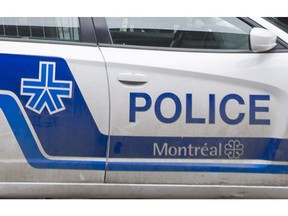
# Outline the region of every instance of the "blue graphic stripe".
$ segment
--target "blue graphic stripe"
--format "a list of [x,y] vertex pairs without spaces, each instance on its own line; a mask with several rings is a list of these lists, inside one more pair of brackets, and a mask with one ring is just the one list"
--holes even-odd
[[35,87],[43,87],[43,89],[46,85],[46,81],[45,83],[47,73],[46,70],[46,65],[42,64],[42,73],[39,74],[41,74],[40,81],[24,80],[23,83],[24,88],[25,86],[28,87],[32,86]]
[[70,91],[68,90],[52,90],[52,89],[49,91],[54,102],[58,110],[59,109],[63,108],[63,106],[60,101],[58,96],[68,96],[70,95]]
[[[161,137],[111,136],[110,142],[110,150],[109,157],[113,160],[108,163],[108,171],[147,171],[196,172],[231,172],[254,173],[272,173],[270,174],[288,173],[288,164],[277,165],[278,162],[288,162],[288,139],[269,138],[217,137]],[[135,162],[135,159],[151,159],[151,162]],[[156,162],[152,159],[166,159],[167,162]],[[116,159],[122,159],[126,162],[113,162],[114,157]],[[182,159],[181,163],[172,161],[176,159]],[[265,164],[272,161],[277,163],[273,165]],[[220,163],[219,160],[225,159],[227,163]],[[234,163],[236,159],[244,163]],[[194,164],[191,159],[198,159]],[[255,165],[255,160],[260,161],[264,163],[258,162]],[[185,163],[186,158],[191,160]],[[129,162],[129,159],[133,159],[133,161]],[[208,160],[212,162],[205,163]]]
[[271,173],[279,173],[279,170],[273,168],[276,167],[281,167],[281,171],[284,173],[288,173],[288,169],[286,172],[283,172],[283,166],[270,166],[258,164],[235,164],[231,163],[227,164],[213,163],[193,163],[189,162],[185,163],[161,162],[110,162],[108,165],[108,170],[111,171],[149,171],[153,172],[157,171],[178,172],[193,172],[191,171],[198,172],[230,172],[263,173],[267,171],[267,167],[272,169],[267,172]]
[[56,88],[60,88],[69,89],[70,87],[70,83],[61,82],[57,82],[53,81],[53,76],[54,74],[53,69],[55,70],[54,66],[53,64],[49,64],[48,67],[48,86],[51,87]]
[[30,94],[35,94],[35,97],[32,97],[32,99],[29,103],[29,105],[28,103],[29,107],[34,107],[41,95],[43,91],[42,89],[28,88],[24,88],[22,89],[23,93]]
[[[40,62],[40,66],[41,70],[39,75],[41,81],[28,79],[22,78],[23,82],[22,89],[23,95],[27,94],[27,93],[31,95],[31,101],[26,105],[35,111],[42,112],[43,108],[47,106],[47,108],[51,113],[62,111],[65,107],[60,98],[65,96],[70,97],[71,93],[72,82],[67,83],[66,81],[55,81],[56,62]],[[48,72],[48,77],[47,75]]]
[[43,80],[39,82],[33,81],[29,81],[25,80],[23,83],[23,86],[26,88],[33,87],[31,86],[35,87],[39,87],[44,88],[45,86],[45,79],[43,82]]
[[222,172],[245,173],[257,173],[262,174],[260,173],[279,174],[288,174],[288,165],[275,165],[253,164],[233,164],[232,162],[228,164],[212,163],[193,163],[189,162],[185,163],[167,163],[145,162],[139,163],[141,162],[110,162],[108,165],[108,171],[139,171],[162,172]]
[[[44,157],[40,151],[25,119],[16,101],[12,96],[0,94],[0,106],[23,152],[27,161],[32,167],[37,168],[62,169],[98,170],[105,170],[105,162],[89,161],[54,160],[51,160]],[[288,165],[276,165],[254,164],[235,164],[232,159],[230,163],[199,163],[183,162],[179,163],[167,162],[110,162],[108,165],[108,171],[136,171],[167,172],[165,171],[174,172],[230,172],[253,173],[266,173],[277,174],[281,173],[285,174],[288,173]],[[276,145],[273,148],[277,147],[281,141],[280,139],[273,139],[270,141]],[[265,149],[269,152],[272,149]]]
[[66,169],[94,170],[105,170],[105,162],[93,161],[82,161],[60,160],[51,160],[44,157],[40,151],[34,138],[24,117],[17,103],[13,97],[9,95],[0,94],[0,106],[17,140],[20,145],[20,147],[24,154],[26,159],[31,166],[35,168]]
[[[66,157],[89,158],[106,158],[108,136],[100,132],[92,115],[80,90],[66,61],[62,58],[42,56],[5,54],[0,54],[0,61],[1,65],[0,72],[0,89],[4,91],[13,93],[13,97],[22,104],[34,130],[44,151],[51,157]],[[62,83],[61,88],[57,88],[48,86],[48,79],[54,80],[57,86]],[[43,94],[47,100],[46,103],[40,100]],[[48,71],[55,73],[48,77]],[[53,93],[54,90],[66,90],[58,92]],[[50,96],[44,95],[45,91]],[[70,90],[70,95],[66,92]]]
[[288,139],[266,138],[224,137],[164,137],[123,136],[111,136],[110,143],[110,152],[109,154],[110,158],[122,158],[165,159],[210,159],[208,160],[230,159],[233,163],[233,159],[260,160],[288,162],[288,152],[284,150],[288,148]]
[[42,107],[43,107],[46,102],[49,108],[51,112],[52,110],[52,112],[56,110],[56,109],[47,91],[45,91],[43,95],[41,97],[35,108],[36,110],[40,111]]
[[57,109],[60,109],[64,107],[62,106],[60,101],[58,97],[56,96],[59,95],[64,95],[64,93],[68,93],[66,94],[69,95],[69,91],[65,92],[66,91],[56,90],[50,90],[50,93],[53,100]]

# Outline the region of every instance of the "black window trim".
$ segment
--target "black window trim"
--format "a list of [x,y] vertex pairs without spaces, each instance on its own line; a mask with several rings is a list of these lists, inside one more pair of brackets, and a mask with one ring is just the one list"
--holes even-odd
[[88,17],[79,17],[80,31],[80,42],[89,43],[97,44],[96,32],[95,34],[95,32],[93,23],[92,18]]
[[93,22],[96,34],[96,36],[98,44],[113,44],[109,29],[107,24],[106,19],[105,17],[93,17]]

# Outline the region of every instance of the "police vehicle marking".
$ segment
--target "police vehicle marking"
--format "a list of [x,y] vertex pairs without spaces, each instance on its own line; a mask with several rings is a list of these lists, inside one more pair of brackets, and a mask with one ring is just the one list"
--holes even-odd
[[39,79],[27,79],[23,78],[21,81],[21,95],[30,96],[30,98],[26,105],[26,107],[39,114],[41,114],[42,110],[46,107],[50,114],[51,115],[59,112],[65,110],[65,107],[61,98],[72,98],[72,81],[55,80],[56,66],[56,62],[39,62]]
[[28,116],[25,115],[25,112],[19,100],[15,94],[11,92],[5,91],[0,91],[0,108],[3,112],[14,134],[27,161],[32,167],[36,168],[65,169],[80,169],[87,170],[85,169],[100,170],[105,170],[105,161],[102,160],[92,161],[65,159],[49,159],[43,156],[43,155],[39,149],[32,131],[34,130],[28,126]]
[[[1,90],[0,95],[1,102],[0,107],[5,115],[14,134],[29,164],[35,168],[66,169],[90,169],[105,170],[105,161],[89,161],[63,160],[51,160],[44,157],[41,153],[31,132],[31,128],[29,128],[27,122],[28,120],[24,118],[24,111],[20,109],[21,105],[17,98],[13,93]],[[228,164],[226,161],[217,160],[213,163],[203,160],[201,160],[196,163],[190,162],[186,163],[180,162],[163,161],[151,160],[151,162],[136,162],[132,160],[131,162],[121,162],[113,161],[114,156],[111,155],[112,160],[108,164],[108,169],[118,171],[173,171],[196,171],[219,172],[249,172],[264,173],[262,172],[274,173],[285,172],[285,166],[269,165],[263,161],[263,164],[259,163],[255,164],[251,161],[246,160],[245,163],[240,164],[236,162]],[[275,139],[271,139],[268,144],[272,144],[271,148],[277,149],[274,144],[279,145],[282,140]],[[230,149],[236,153],[239,149],[240,141],[236,140],[234,143],[239,145],[234,145],[235,149]],[[129,137],[129,139],[135,142],[140,137]],[[115,137],[118,141],[119,137],[112,136],[112,142]],[[231,139],[228,144],[233,145]],[[271,152],[269,148],[266,152]],[[18,133],[20,129],[22,133]],[[225,150],[229,150],[227,146]],[[225,155],[229,157],[229,153]],[[129,160],[127,156],[125,160]],[[151,137],[147,137],[146,138],[151,139]],[[155,136],[153,140],[157,139]],[[241,138],[245,140],[248,138]],[[19,115],[15,115],[16,112]]]
[[[182,104],[181,100],[176,94],[169,92],[165,92],[158,96],[155,101],[154,108],[154,113],[159,122],[170,124],[176,122],[184,111],[185,113],[185,123],[188,124],[215,124],[215,116],[217,111],[218,111],[222,121],[229,125],[235,125],[239,124],[243,121],[246,116],[246,113],[240,112],[236,117],[232,118],[227,115],[227,104],[231,101],[235,101],[241,106],[249,105],[249,125],[270,125],[271,123],[270,119],[257,119],[257,113],[269,113],[269,109],[268,105],[262,106],[257,105],[257,102],[262,101],[266,102],[266,103],[270,101],[270,95],[255,95],[253,94],[249,95],[249,102],[245,102],[245,101],[241,95],[235,94],[228,94],[223,97],[220,102],[219,109],[216,109],[215,100],[215,94],[209,94],[208,98],[209,102],[208,117],[197,117],[193,116],[193,106],[195,102],[193,104],[193,94],[189,93],[186,94],[186,104]],[[153,101],[150,95],[144,92],[131,92],[130,95],[129,122],[137,122],[136,113],[148,111],[153,105]],[[163,114],[161,110],[161,106],[163,102],[168,99],[172,101],[175,106],[175,111],[173,115],[168,117]],[[137,105],[137,100],[144,100],[144,105]]]
[[[158,137],[120,136],[110,135],[110,142],[109,161],[106,165],[106,154],[109,135],[101,134],[90,112],[78,86],[65,60],[60,58],[5,54],[1,54],[0,59],[2,63],[0,84],[2,90],[0,94],[1,102],[0,107],[4,113],[17,140],[29,164],[36,168],[63,169],[90,169],[105,170],[105,165],[109,170],[122,171],[185,171],[228,172],[283,173],[287,173],[287,160],[287,155],[277,149],[288,147],[288,140],[272,138],[214,137]],[[271,125],[271,120],[267,118],[259,118],[257,114],[262,113],[269,114],[269,106],[270,96],[250,94],[248,103],[238,94],[228,94],[221,100],[219,109],[215,108],[215,94],[209,94],[209,117],[193,117],[193,93],[186,93],[186,106],[182,104],[180,99],[175,93],[167,92],[161,94],[156,100],[154,106],[155,116],[162,123],[169,124],[178,120],[182,112],[182,106],[186,107],[185,122],[191,124],[216,124],[215,112],[219,110],[222,121],[229,125],[241,124],[248,115],[250,125]],[[126,122],[132,124],[137,121],[137,114],[145,112],[152,107],[152,97],[146,93],[136,93],[130,92],[130,115]],[[232,99],[240,106],[249,105],[249,114],[240,112],[234,119],[226,114],[227,105]],[[162,102],[168,99],[175,103],[175,113],[171,116],[165,116],[161,111]],[[136,101],[140,98],[145,99],[145,105],[139,106]],[[53,123],[52,119],[58,123],[45,127],[45,122]],[[19,85],[7,84],[6,80],[11,80]],[[56,93],[49,94],[52,87],[56,87]],[[266,105],[257,105],[259,101],[266,102]],[[140,161],[150,158],[149,163]],[[85,126],[85,133],[80,136]],[[267,161],[271,161],[271,165],[267,165]],[[75,135],[74,131],[81,132]],[[116,161],[121,158],[125,161]],[[181,162],[172,161],[181,159]],[[20,108],[25,105],[27,109]],[[140,162],[135,162],[136,157]],[[28,124],[32,124],[33,130]],[[232,160],[228,164],[227,159]],[[241,159],[243,163],[237,163]],[[30,90],[31,95],[27,95]]]
[[[100,132],[94,120],[83,96],[66,61],[62,58],[24,55],[4,54],[0,54],[0,60],[1,64],[0,71],[0,84],[1,90],[7,91],[13,93],[20,101],[23,108],[26,104],[38,102],[20,93],[28,89],[31,90],[33,86],[40,89],[39,92],[46,93],[47,97],[43,98],[48,100],[52,99],[62,101],[64,109],[59,112],[53,112],[53,115],[49,112],[48,103],[44,103],[44,107],[41,111],[41,115],[33,111],[29,108],[25,107],[25,111],[44,151],[49,158],[57,157],[84,158],[105,158],[107,145],[108,136]],[[34,79],[39,76],[41,71],[47,64],[50,65],[50,70],[43,70],[50,73],[50,77],[46,72],[46,78],[42,72],[42,80],[38,82]],[[53,86],[57,91],[51,94],[51,98],[49,99],[48,92],[51,92]],[[58,93],[64,94],[68,94],[64,97],[58,97]],[[73,95],[73,98],[66,98],[67,95]],[[56,102],[55,108],[62,104]],[[51,86],[49,88],[43,87],[47,85]],[[40,63],[46,63],[39,67]],[[60,93],[58,90],[61,88]]]

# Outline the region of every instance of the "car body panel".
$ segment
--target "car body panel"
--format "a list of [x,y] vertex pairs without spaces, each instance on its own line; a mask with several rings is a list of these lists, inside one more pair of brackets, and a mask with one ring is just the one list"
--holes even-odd
[[[168,182],[177,183],[188,182],[200,184],[202,180],[194,176],[210,176],[208,183],[212,184],[221,181],[228,176],[223,173],[223,179],[219,173],[212,175],[203,172],[282,173],[288,168],[278,166],[287,164],[285,154],[277,144],[285,145],[287,134],[285,107],[288,106],[285,102],[287,97],[285,79],[281,81],[276,77],[284,77],[287,70],[280,62],[287,58],[286,54],[271,54],[268,60],[265,54],[245,54],[173,52],[111,48],[100,48],[105,57],[111,89],[111,140],[107,176],[107,182],[119,182],[144,183],[148,181],[154,183],[161,183]],[[154,108],[156,99],[164,92],[178,96],[182,106],[181,113],[178,119],[170,123],[160,121]],[[129,103],[131,107],[131,93],[147,93],[153,102],[150,108],[142,112],[137,112],[134,120],[129,122]],[[241,113],[246,114],[242,121],[235,124],[221,118],[221,100],[231,94],[242,96],[244,102],[241,106],[237,103],[227,105],[226,110],[231,119],[237,117]],[[117,75],[124,73],[146,74],[149,79],[148,83],[124,83],[118,80]],[[235,144],[239,140],[244,152],[246,148],[249,155],[233,158],[226,154],[224,148],[228,142]],[[256,124],[251,119],[251,95],[256,97],[267,96],[267,100],[256,101],[259,107],[267,107],[269,111],[256,114],[255,120],[265,120]],[[168,120],[176,113],[175,102],[170,98],[160,107],[168,113],[161,114]],[[215,96],[216,105],[214,109],[215,121],[210,119],[212,114],[209,95]],[[192,103],[193,117],[197,122],[193,122],[186,118],[191,117],[191,113],[187,108],[187,103]],[[144,107],[145,98],[139,96],[138,107]],[[193,96],[193,101],[187,102],[187,92]],[[247,180],[254,175],[248,174],[242,174]],[[259,178],[254,184],[262,184],[263,178]],[[270,152],[267,156],[267,149],[275,149],[275,154]],[[247,184],[237,178],[236,184]],[[126,113],[117,108],[126,106]],[[183,149],[183,146],[193,145],[190,149]],[[272,71],[275,75],[275,79],[269,78]],[[133,173],[126,175],[121,169]],[[163,170],[163,178],[160,173],[153,174]],[[190,171],[202,172],[191,174]],[[277,64],[275,68],[270,67]],[[142,134],[147,134],[144,138]]]
[[[288,51],[284,48],[265,53],[253,53],[248,50],[215,50],[159,48],[106,44],[96,43],[66,43],[49,41],[18,39],[0,39],[0,51],[0,197],[8,197],[115,198],[232,198],[253,198],[258,197],[287,198],[288,168],[288,131],[287,127],[288,115],[286,111],[288,105],[287,66]],[[286,33],[261,18],[250,19],[273,32],[284,42],[288,43],[288,38]],[[96,31],[100,31],[97,24]]]
[[[12,155],[10,151],[16,148],[23,152],[19,158],[3,156],[2,167],[3,173],[2,177],[7,181],[15,182],[28,181],[49,182],[53,181],[62,182],[76,182],[80,181],[97,182],[104,182],[109,117],[109,103],[107,79],[104,62],[98,47],[89,47],[43,44],[31,47],[31,43],[2,42],[0,47],[5,54],[1,54],[2,75],[1,93],[1,123],[4,131],[1,135],[1,140],[10,140],[11,145],[8,141],[9,148],[3,148],[3,155]],[[69,99],[57,97],[64,104],[56,104],[60,114],[48,113],[48,107],[53,107],[47,99],[40,110],[41,100],[38,100],[33,107],[33,100],[25,92],[31,91],[37,87],[42,91],[40,87],[41,81],[37,81],[38,75],[40,80],[45,78],[41,69],[48,62],[52,68],[54,62],[54,79],[50,85],[56,91],[61,82],[64,87],[59,87],[58,92],[63,91],[68,79],[73,81],[67,84],[74,85],[70,90],[73,103],[69,103]],[[9,79],[14,85],[5,84],[4,81]],[[94,118],[96,118],[100,126],[98,131]],[[94,108],[101,111],[91,114]],[[45,50],[46,55],[44,58],[41,50]],[[10,47],[15,47],[17,43],[17,51]],[[70,130],[65,130],[70,123]],[[80,133],[74,133],[79,130],[84,132]],[[89,76],[89,80],[82,77]],[[40,103],[38,111],[36,105]],[[8,173],[17,173],[17,175],[12,175]],[[102,95],[96,98],[95,94]],[[94,82],[100,83],[94,86]],[[93,169],[93,172],[85,171]],[[79,124],[74,124],[76,120]],[[94,139],[95,134],[98,138]]]

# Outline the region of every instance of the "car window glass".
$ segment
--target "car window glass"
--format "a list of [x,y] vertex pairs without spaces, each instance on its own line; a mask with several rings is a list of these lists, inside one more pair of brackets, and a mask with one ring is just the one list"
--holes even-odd
[[252,27],[237,18],[203,17],[195,17],[191,18],[187,17],[136,17],[111,17],[106,19],[112,40],[114,44],[161,47],[184,48],[207,49],[249,49],[249,33]]
[[0,37],[14,37],[32,39],[60,40],[76,41],[80,41],[80,29],[79,22],[78,18],[70,17],[10,17],[0,17]]
[[288,33],[288,17],[266,17],[265,19],[278,27],[287,33]]

